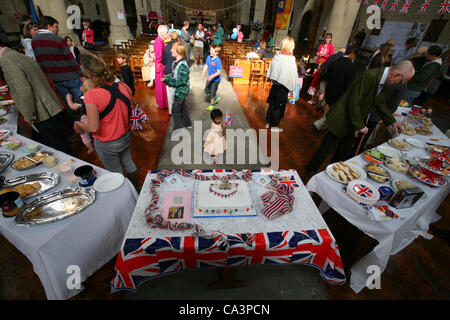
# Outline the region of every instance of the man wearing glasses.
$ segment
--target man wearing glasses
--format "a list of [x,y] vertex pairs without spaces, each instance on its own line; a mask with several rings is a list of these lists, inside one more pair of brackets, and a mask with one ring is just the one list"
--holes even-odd
[[402,126],[397,122],[386,104],[386,95],[389,86],[408,82],[414,75],[415,71],[411,61],[403,61],[398,64],[388,68],[370,69],[359,76],[339,99],[326,115],[326,125],[329,131],[324,137],[318,150],[305,168],[305,173],[309,176],[316,173],[328,156],[334,152],[331,163],[348,160],[351,157],[350,152],[356,137],[367,134],[369,130],[366,124],[372,111],[376,110],[386,126],[387,127],[392,126],[392,130],[399,134],[402,132]]

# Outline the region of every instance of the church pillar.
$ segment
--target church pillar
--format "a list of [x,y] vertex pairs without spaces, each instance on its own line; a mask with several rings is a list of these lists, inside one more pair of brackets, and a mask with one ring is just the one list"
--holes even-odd
[[150,0],[151,6],[151,11],[154,11],[158,13],[159,12],[161,12],[161,0]]
[[251,0],[248,0],[248,1],[241,5],[240,8],[240,21],[238,21],[238,24],[247,25],[249,25],[251,4]]
[[266,4],[266,0],[256,0],[255,5],[254,22],[260,21],[258,22],[264,23],[265,10]]
[[115,44],[119,44],[123,41],[126,41],[133,38],[131,34],[128,26],[126,20],[126,15],[124,7],[123,0],[106,0],[107,2],[108,11],[110,19],[110,35],[109,40],[111,47]]
[[349,39],[354,23],[359,11],[361,3],[357,1],[351,0],[342,0],[334,2],[327,28],[327,32],[333,33],[333,43],[335,48],[345,48]]
[[54,0],[50,1],[46,0],[35,0],[34,2],[35,8],[39,7],[43,15],[50,16],[58,21],[59,29],[58,35],[63,38],[67,36],[71,37],[74,43],[74,45],[81,48],[80,40],[77,34],[72,30],[68,28],[67,23],[68,18],[67,11],[67,7],[64,0]]

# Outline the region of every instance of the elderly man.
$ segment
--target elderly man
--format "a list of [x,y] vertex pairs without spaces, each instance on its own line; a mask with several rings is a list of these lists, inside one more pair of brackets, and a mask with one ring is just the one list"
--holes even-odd
[[34,126],[38,131],[44,142],[48,146],[71,155],[71,149],[67,138],[62,128],[62,115],[63,107],[50,85],[38,64],[31,58],[9,48],[8,49],[5,39],[0,39],[0,68],[3,70],[5,79],[9,87],[11,96],[15,104],[27,123]]
[[356,136],[362,134],[367,134],[369,129],[366,125],[367,120],[373,110],[376,109],[380,117],[384,122],[386,126],[392,126],[397,133],[401,133],[402,129],[401,125],[397,123],[391,112],[386,105],[386,95],[388,86],[407,82],[415,75],[414,67],[410,61],[403,61],[397,65],[389,68],[372,69],[365,72],[351,84],[347,91],[342,95],[326,116],[326,125],[329,130],[322,141],[319,149],[305,168],[307,175],[315,174],[327,157],[335,151],[334,155],[332,159],[332,163],[345,160],[349,158],[349,154]]

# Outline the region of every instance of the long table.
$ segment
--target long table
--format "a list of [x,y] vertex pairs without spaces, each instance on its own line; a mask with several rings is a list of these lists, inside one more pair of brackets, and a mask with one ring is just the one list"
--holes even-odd
[[[5,218],[0,215],[0,233],[30,260],[44,288],[48,299],[69,299],[83,290],[82,286],[77,288],[76,282],[82,282],[108,262],[117,254],[129,223],[138,197],[137,192],[129,180],[125,179],[121,187],[111,192],[105,193],[96,192],[96,198],[94,203],[76,215],[57,222],[30,227],[16,225],[14,218]],[[8,180],[20,176],[43,172],[58,172],[54,169],[48,169],[41,165],[26,171],[16,171],[9,167],[0,173]],[[73,168],[76,168],[87,163],[41,144],[41,150],[52,152],[60,163],[74,158]],[[24,146],[35,142],[15,133],[14,136],[25,143],[22,147],[14,151],[7,150],[1,147],[1,152],[12,152],[17,159],[23,156]],[[67,176],[62,176],[60,184],[43,195],[49,194],[73,186],[73,182],[66,181]],[[93,165],[98,177],[107,173],[108,171]],[[37,197],[33,197],[25,202],[32,201]],[[79,275],[79,279],[72,278]]]
[[[450,191],[450,187],[434,188],[422,183],[411,176],[398,173],[388,168],[392,178],[406,180],[420,187],[426,194],[426,198],[418,201],[412,208],[396,210],[403,220],[376,222],[370,219],[362,207],[342,191],[344,185],[332,180],[325,171],[313,176],[307,185],[308,190],[319,195],[325,203],[318,206],[322,213],[330,207],[352,224],[369,236],[377,240],[379,244],[369,253],[355,264],[351,269],[350,286],[358,294],[367,284],[367,280],[370,274],[368,270],[369,266],[378,266],[382,273],[385,269],[390,256],[399,252],[419,236],[431,239],[431,235],[427,233],[430,224],[441,218],[435,211],[445,199]],[[414,138],[423,142],[450,145],[449,139],[434,125],[431,136],[415,135]],[[344,162],[363,168],[368,164],[361,154]],[[418,156],[430,156],[425,149],[413,147],[413,149],[406,152],[407,156],[412,158]],[[409,109],[400,107],[397,111],[398,114],[409,112]],[[380,184],[368,179],[374,186],[391,185],[388,183]],[[398,138],[402,139],[410,137],[402,133]],[[438,143],[429,139],[439,139]],[[401,122],[402,115],[396,119]],[[387,142],[382,145],[390,146]]]
[[[256,217],[191,218],[191,223],[198,225],[201,230],[215,230],[212,235],[191,230],[174,230],[149,227],[145,211],[153,200],[162,203],[165,191],[194,190],[196,182],[202,177],[220,177],[231,174],[236,171],[220,170],[195,171],[196,177],[191,177],[193,171],[164,171],[151,171],[147,176],[116,262],[115,275],[111,283],[112,291],[125,290],[137,291],[139,285],[150,279],[187,269],[209,267],[240,267],[258,264],[304,264],[317,268],[325,280],[332,284],[341,284],[346,281],[338,246],[334,238],[302,182],[296,171],[286,171],[274,172],[267,170],[263,172],[253,171],[249,186],[257,213]],[[272,221],[261,214],[263,206],[260,196],[268,190],[254,181],[261,175],[268,176],[278,174],[294,187],[295,202],[293,211]],[[163,183],[157,196],[161,195],[158,201],[150,191],[155,181],[165,175],[169,180],[175,178],[176,184]]]

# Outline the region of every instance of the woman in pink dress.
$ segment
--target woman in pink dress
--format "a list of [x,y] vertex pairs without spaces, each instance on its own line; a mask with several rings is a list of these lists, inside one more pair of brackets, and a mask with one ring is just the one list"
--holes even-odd
[[327,32],[324,43],[321,44],[318,50],[317,55],[318,58],[317,63],[319,65],[326,62],[329,57],[334,54],[335,49],[333,44],[332,43],[332,34]]
[[161,80],[164,78],[164,70],[165,66],[162,62],[163,55],[165,47],[164,41],[169,37],[168,28],[166,25],[160,25],[157,30],[158,36],[155,40],[154,44],[155,58],[155,83],[156,103],[160,109],[168,109],[168,102],[166,86]]

